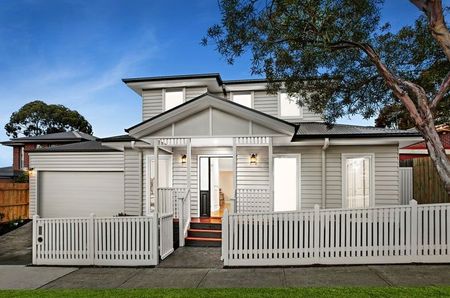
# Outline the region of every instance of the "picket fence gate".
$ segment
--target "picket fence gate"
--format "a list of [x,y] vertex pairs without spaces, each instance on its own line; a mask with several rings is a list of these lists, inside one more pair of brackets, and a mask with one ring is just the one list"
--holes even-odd
[[222,257],[225,266],[269,266],[292,265],[333,264],[410,263],[417,262],[450,262],[450,204],[417,205],[416,201],[412,200],[409,205],[358,209],[319,209],[318,205],[312,210],[293,212],[242,214],[229,214],[226,209],[222,221]]
[[45,218],[33,217],[33,248],[32,257],[34,265],[74,265],[125,266],[150,266],[157,265],[159,259],[158,244],[158,223],[157,218],[154,214],[149,216],[123,217],[98,217],[92,216],[81,218]]

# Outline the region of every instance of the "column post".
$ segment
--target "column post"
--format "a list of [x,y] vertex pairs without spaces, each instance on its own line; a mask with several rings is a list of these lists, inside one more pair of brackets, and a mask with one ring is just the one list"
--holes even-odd
[[[158,215],[159,211],[159,206],[158,189],[159,181],[158,183],[159,173],[159,150],[158,145],[159,139],[154,139],[154,173],[153,188],[155,201],[154,205],[155,210],[155,214]],[[151,165],[152,164],[148,165],[151,166]]]
[[236,138],[233,138],[233,206],[232,213],[237,213],[237,149]]
[[269,187],[270,207],[270,211],[273,212],[274,210],[274,181],[273,162],[273,139],[271,136],[269,139],[268,153],[269,165]]

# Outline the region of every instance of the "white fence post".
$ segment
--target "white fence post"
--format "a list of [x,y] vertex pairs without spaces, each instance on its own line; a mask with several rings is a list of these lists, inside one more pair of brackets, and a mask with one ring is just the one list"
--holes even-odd
[[88,247],[87,245],[88,250],[88,254],[90,262],[91,265],[95,265],[95,218],[95,214],[91,213],[89,218],[88,229]]
[[316,262],[319,262],[319,258],[320,258],[319,254],[320,234],[320,219],[319,214],[320,208],[318,204],[315,204],[314,207],[314,257],[316,260]]
[[181,197],[182,198],[178,198],[179,217],[178,219],[179,237],[179,246],[182,247],[185,245],[184,230],[184,207],[183,198]]
[[411,256],[413,260],[417,255],[417,250],[418,230],[418,223],[417,218],[418,220],[418,213],[417,202],[416,200],[412,200],[409,202],[411,214]]
[[224,212],[222,219],[222,255],[221,257],[224,262],[224,266],[227,266],[229,262],[228,253],[228,219],[229,215],[228,213],[228,209],[225,209]]
[[36,265],[37,257],[37,238],[38,226],[37,228],[39,216],[37,215],[33,215],[32,228],[32,243],[33,247],[32,252],[32,264]]

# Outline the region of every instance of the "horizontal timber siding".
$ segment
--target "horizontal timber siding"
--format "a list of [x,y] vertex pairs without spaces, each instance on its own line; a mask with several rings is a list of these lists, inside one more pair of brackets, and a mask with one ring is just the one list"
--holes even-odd
[[131,149],[125,149],[124,154],[124,208],[125,214],[130,215],[142,215],[142,154],[138,151]]
[[[159,114],[163,112],[163,89],[153,89],[149,90],[144,90],[142,93],[142,120],[144,121]],[[185,87],[185,101],[189,100],[199,96],[207,92],[207,87]]]
[[327,195],[326,208],[342,208],[342,172],[341,153],[375,153],[375,206],[399,205],[399,169],[398,146],[385,146],[332,146],[327,149],[327,161],[326,165],[327,179]]

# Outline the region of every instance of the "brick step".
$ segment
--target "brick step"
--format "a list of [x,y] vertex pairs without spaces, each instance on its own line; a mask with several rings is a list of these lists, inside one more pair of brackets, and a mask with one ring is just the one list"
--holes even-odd
[[193,237],[187,237],[186,240],[186,246],[201,247],[220,247],[221,245],[221,238],[211,238]]
[[221,230],[200,229],[189,229],[188,232],[188,236],[190,237],[209,238],[221,238]]

